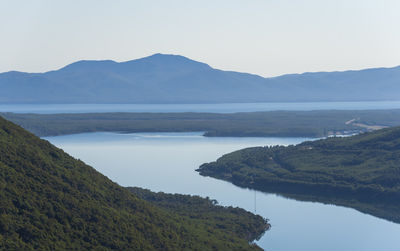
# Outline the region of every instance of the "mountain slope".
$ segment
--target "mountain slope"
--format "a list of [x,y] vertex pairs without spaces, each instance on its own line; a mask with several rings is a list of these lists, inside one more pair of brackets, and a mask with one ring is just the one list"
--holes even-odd
[[400,67],[370,69],[358,71],[310,73],[285,75],[273,78],[265,78],[255,75],[214,69],[206,64],[194,61],[182,56],[172,55],[156,54],[145,58],[119,63],[110,60],[100,61],[78,61],[58,70],[42,73],[7,72],[0,74],[0,103],[214,103],[237,102],[318,101],[349,101],[372,100],[398,100],[397,94],[400,90]]
[[[209,250],[226,248],[239,250],[246,249],[257,249],[257,246],[249,246],[248,241],[229,229],[220,229],[212,227],[213,223],[206,220],[194,221],[187,217],[164,209],[138,198],[125,188],[121,187],[82,162],[71,157],[45,140],[40,139],[8,121],[0,119],[0,250],[28,250],[37,249],[41,250],[86,249],[117,250]],[[261,234],[266,228],[266,222],[260,217],[246,213],[245,221],[257,226],[255,229],[246,227],[243,231],[251,231],[255,235]],[[217,209],[223,218],[231,215]],[[244,222],[238,222],[234,229]],[[239,209],[234,213],[243,214]]]

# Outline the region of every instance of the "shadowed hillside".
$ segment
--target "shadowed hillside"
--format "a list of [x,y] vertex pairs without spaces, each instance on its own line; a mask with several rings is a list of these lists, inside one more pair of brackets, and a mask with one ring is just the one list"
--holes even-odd
[[[228,224],[223,228],[219,228],[211,218],[192,219],[185,214],[170,210],[166,210],[152,203],[139,198],[125,188],[121,187],[82,162],[73,158],[48,142],[40,139],[8,121],[0,119],[0,250],[7,250],[118,250],[243,250],[260,249],[254,245],[249,245],[248,241],[253,240],[248,236],[260,236],[268,227],[267,222],[262,218],[240,209],[229,210],[223,207],[210,207],[221,222]],[[188,210],[190,211],[190,198],[188,198]],[[232,216],[241,219],[233,221]]]

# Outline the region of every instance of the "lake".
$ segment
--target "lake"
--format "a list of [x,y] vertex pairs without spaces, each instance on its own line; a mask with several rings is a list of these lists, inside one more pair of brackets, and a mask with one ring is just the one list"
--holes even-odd
[[270,220],[272,228],[256,243],[267,250],[280,251],[297,250],[314,251],[347,251],[374,251],[378,250],[395,251],[399,250],[400,225],[365,214],[352,209],[337,206],[311,202],[302,202],[281,197],[274,194],[263,193],[237,187],[227,182],[207,177],[200,176],[195,170],[203,163],[215,160],[222,155],[229,152],[251,146],[280,145],[297,144],[307,139],[303,138],[206,138],[200,133],[140,133],[128,134],[106,133],[91,133],[52,137],[45,138],[75,157],[84,161],[122,186],[137,186],[157,191],[197,195],[218,200],[220,204],[242,207],[249,211],[257,213]]
[[29,113],[40,113],[44,114],[59,113],[82,113],[105,112],[199,112],[222,113],[247,112],[264,111],[289,110],[294,111],[327,110],[363,110],[386,109],[400,109],[400,101],[367,101],[363,102],[328,102],[276,103],[236,103],[214,104],[0,104],[0,112]]

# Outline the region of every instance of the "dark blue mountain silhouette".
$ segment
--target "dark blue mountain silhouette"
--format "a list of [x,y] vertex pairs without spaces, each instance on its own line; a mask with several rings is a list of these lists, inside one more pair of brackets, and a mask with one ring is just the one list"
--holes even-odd
[[265,78],[251,74],[217,70],[206,64],[192,60],[182,56],[174,55],[156,54],[151,56],[135,60],[119,63],[111,60],[97,61],[79,61],[66,66],[58,70],[42,73],[7,72],[0,74],[0,103],[218,103],[241,102],[296,102],[327,101],[358,101],[381,100],[400,100],[400,67],[368,69],[357,71],[333,72],[323,72],[285,75],[272,78]]

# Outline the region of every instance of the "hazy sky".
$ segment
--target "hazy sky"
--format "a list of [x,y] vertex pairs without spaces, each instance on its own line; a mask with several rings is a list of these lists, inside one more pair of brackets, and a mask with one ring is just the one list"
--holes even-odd
[[52,70],[81,59],[111,59],[117,61],[125,61],[150,55],[158,52],[183,55],[193,59],[207,63],[215,68],[253,73],[265,76],[272,76],[288,73],[299,73],[309,71],[326,71],[380,67],[390,67],[400,65],[400,0],[237,0],[204,0],[200,1],[184,0],[137,1],[101,0],[0,0],[0,72],[15,70],[37,72]]

